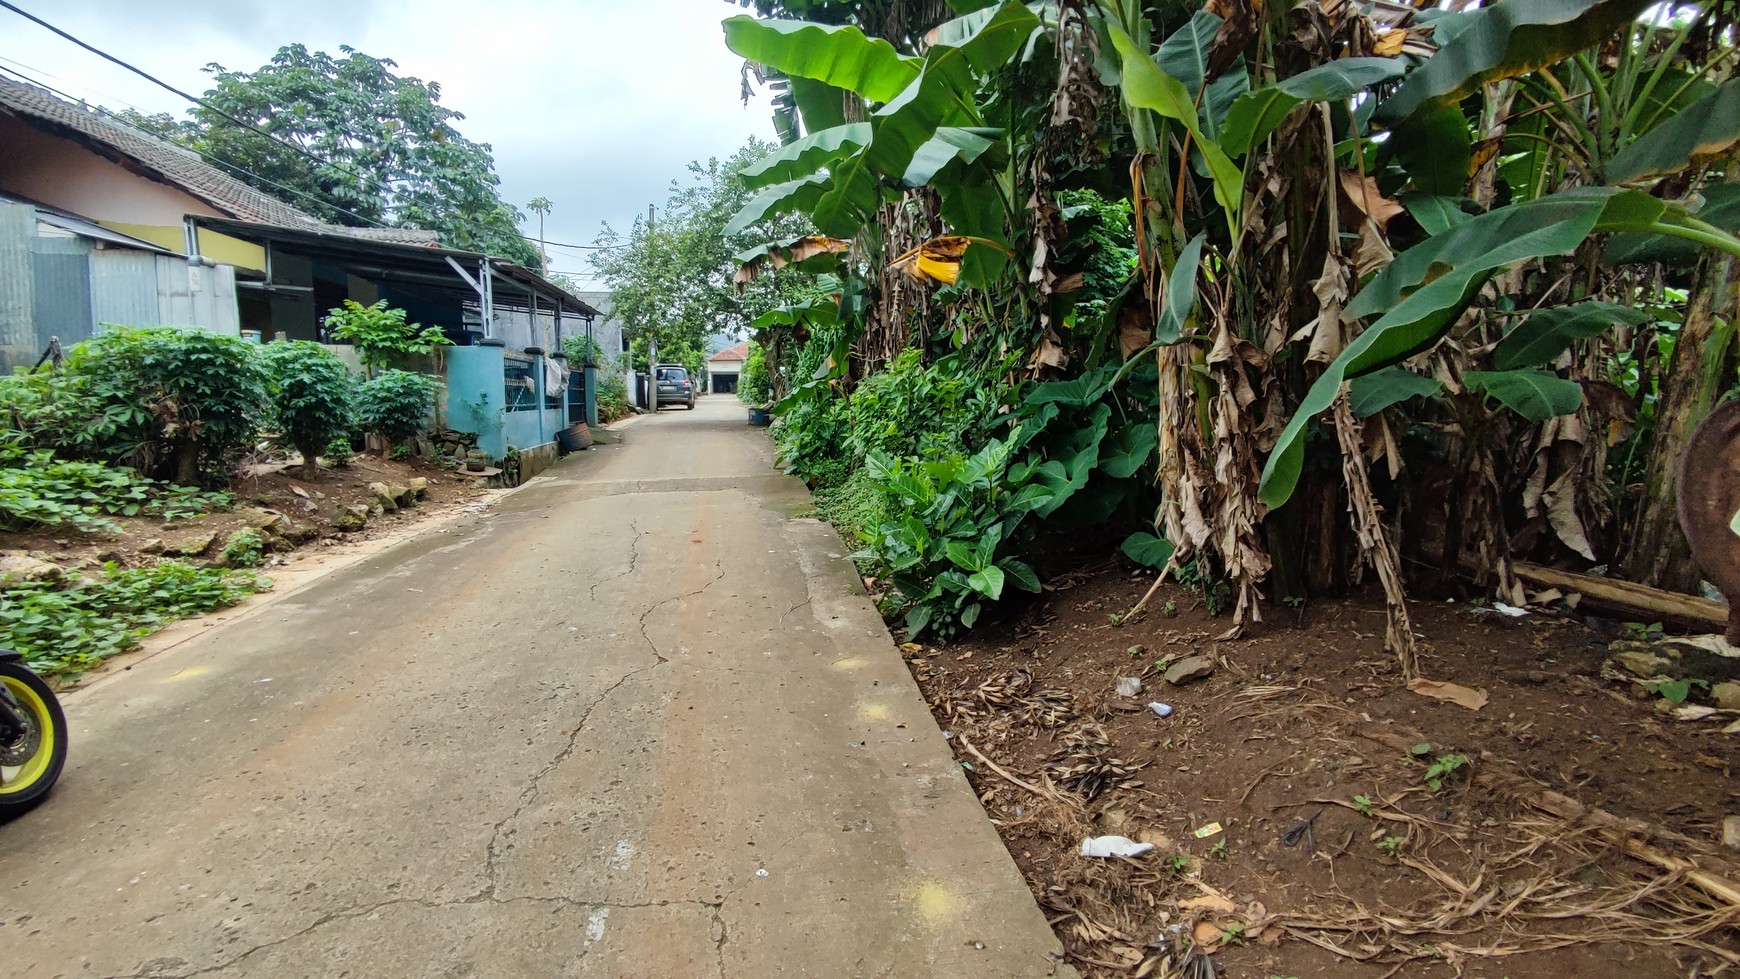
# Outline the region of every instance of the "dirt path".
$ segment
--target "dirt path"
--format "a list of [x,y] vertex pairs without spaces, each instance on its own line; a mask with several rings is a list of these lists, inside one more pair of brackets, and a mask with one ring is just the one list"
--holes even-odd
[[765,435],[743,426],[736,401],[709,397],[697,411],[640,420],[623,443],[572,460],[480,517],[419,537],[68,698],[74,751],[65,781],[46,807],[0,831],[0,943],[11,976],[770,976],[1033,976],[1073,974],[946,746],[830,528],[796,516],[809,502],[802,486],[772,471]]

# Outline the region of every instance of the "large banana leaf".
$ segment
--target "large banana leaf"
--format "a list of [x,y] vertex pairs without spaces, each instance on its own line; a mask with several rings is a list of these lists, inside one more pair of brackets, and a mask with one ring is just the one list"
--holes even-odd
[[788,80],[791,99],[800,112],[804,132],[813,133],[843,125],[848,122],[845,111],[847,93],[844,89],[813,79],[793,75]]
[[[1656,233],[1628,233],[1612,235],[1602,256],[1603,262],[1614,265],[1648,262],[1688,265],[1695,261],[1699,250],[1698,245],[1683,238]],[[1703,203],[1695,212],[1696,219],[1730,234],[1740,234],[1740,184],[1716,184],[1702,188]]]
[[1575,340],[1596,337],[1618,324],[1640,325],[1652,319],[1649,314],[1635,308],[1594,301],[1588,301],[1565,306],[1552,308],[1533,313],[1506,334],[1493,349],[1492,364],[1500,372],[1522,368],[1549,365],[1568,349]]
[[1385,152],[1393,152],[1420,192],[1460,198],[1468,181],[1472,148],[1470,129],[1459,106],[1447,105],[1411,117],[1398,125],[1384,146]]
[[868,144],[872,127],[867,123],[852,123],[820,131],[775,150],[741,171],[744,184],[752,190],[809,176],[851,151]]
[[1206,77],[1212,43],[1223,21],[1221,17],[1207,11],[1197,11],[1190,20],[1161,43],[1156,53],[1156,59],[1161,70],[1180,82],[1194,102],[1202,88]]
[[1349,405],[1356,418],[1366,418],[1402,401],[1419,396],[1435,396],[1442,390],[1442,384],[1438,381],[1396,366],[1391,366],[1351,379],[1349,387]]
[[868,38],[857,26],[831,25],[792,20],[762,20],[740,14],[723,21],[727,47],[748,60],[791,75],[812,79],[855,92],[872,102],[884,102],[893,98],[918,76],[919,60],[902,56],[885,40]]
[[1118,24],[1107,22],[1106,29],[1121,58],[1121,82],[1125,99],[1132,107],[1149,110],[1182,124],[1190,132],[1208,167],[1212,179],[1215,197],[1227,215],[1229,226],[1236,227],[1243,189],[1243,174],[1218,144],[1207,138],[1199,122],[1196,105],[1182,82],[1166,73]]
[[777,184],[767,188],[753,198],[730,219],[722,233],[727,237],[740,233],[767,217],[796,210],[808,210],[816,205],[831,185],[826,174],[813,174],[806,177]]
[[902,180],[919,150],[944,126],[971,127],[982,124],[974,103],[977,76],[1007,64],[1040,26],[1039,18],[1023,4],[1010,1],[946,22],[930,32],[931,43],[918,76],[873,115],[874,136],[866,152],[866,162],[872,171],[894,181]]
[[1399,58],[1358,57],[1338,60],[1314,67],[1275,84],[1253,90],[1238,98],[1228,111],[1220,131],[1220,142],[1227,154],[1234,158],[1242,157],[1259,144],[1299,105],[1308,101],[1342,101],[1371,86],[1400,76],[1405,70],[1405,62]]
[[1399,362],[1431,347],[1443,336],[1479,290],[1499,270],[1517,261],[1570,253],[1591,233],[1649,228],[1663,216],[1666,204],[1644,193],[1613,188],[1580,188],[1545,198],[1495,209],[1403,252],[1350,301],[1344,312],[1350,319],[1383,314],[1340,352],[1308,391],[1265,463],[1260,497],[1269,507],[1278,507],[1291,496],[1303,464],[1305,426],[1331,404],[1344,381]]
[[1472,15],[1459,31],[1419,68],[1408,75],[1393,95],[1379,104],[1372,118],[1378,124],[1390,128],[1419,112],[1457,103],[1486,83],[1519,76],[1553,64],[1605,40],[1643,11],[1652,0],[1508,0],[1486,6]]
[[1646,133],[1611,159],[1605,171],[1609,183],[1630,183],[1668,175],[1693,167],[1700,167],[1730,154],[1740,139],[1740,79],[1732,79]]
[[1519,369],[1488,372],[1470,370],[1462,376],[1467,389],[1488,394],[1530,421],[1541,422],[1576,411],[1583,399],[1582,388],[1576,383],[1548,372],[1536,369]]
[[906,187],[920,187],[931,183],[943,168],[955,161],[971,164],[999,146],[1001,132],[995,129],[978,128],[942,127],[916,151],[901,181]]

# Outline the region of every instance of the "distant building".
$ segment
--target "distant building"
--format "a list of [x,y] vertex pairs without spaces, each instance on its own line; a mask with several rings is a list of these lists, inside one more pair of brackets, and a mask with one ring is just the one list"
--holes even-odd
[[712,355],[707,362],[709,390],[713,393],[729,394],[737,392],[741,373],[749,354],[749,343],[741,342]]

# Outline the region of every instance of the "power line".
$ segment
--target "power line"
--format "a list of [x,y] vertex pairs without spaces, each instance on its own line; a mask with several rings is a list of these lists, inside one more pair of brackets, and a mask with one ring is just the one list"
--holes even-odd
[[[300,155],[320,166],[330,167],[366,182],[369,178],[345,165],[321,158],[306,148],[266,131],[168,83],[120,58],[101,49],[44,20],[6,0],[0,0],[0,7],[17,14],[62,38],[179,96]],[[340,213],[382,228],[391,226],[335,206],[325,200],[296,192],[302,196]],[[225,165],[256,179],[284,189],[289,189],[227,162]],[[515,230],[514,234],[524,240],[533,241],[537,239]],[[602,248],[607,246],[566,245],[573,248]],[[478,230],[474,224],[472,230]]]

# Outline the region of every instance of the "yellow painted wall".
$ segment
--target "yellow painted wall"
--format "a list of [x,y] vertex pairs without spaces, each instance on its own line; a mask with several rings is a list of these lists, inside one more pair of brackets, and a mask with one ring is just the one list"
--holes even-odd
[[[199,245],[201,254],[215,262],[263,272],[265,263],[265,253],[263,247],[206,229],[199,229]],[[156,244],[179,254],[185,251],[185,238],[182,226],[159,226],[130,224],[115,222],[100,222],[112,230]]]

